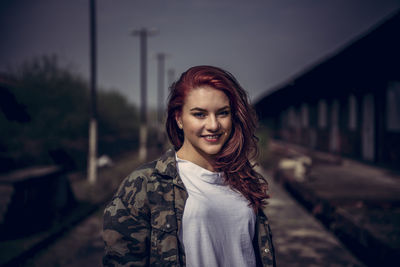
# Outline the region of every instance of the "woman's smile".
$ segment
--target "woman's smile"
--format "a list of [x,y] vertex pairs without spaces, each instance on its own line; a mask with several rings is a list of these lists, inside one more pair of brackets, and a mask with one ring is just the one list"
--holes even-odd
[[212,135],[204,135],[200,136],[203,137],[207,142],[214,143],[219,141],[221,136],[223,135],[221,134],[214,135],[216,134]]

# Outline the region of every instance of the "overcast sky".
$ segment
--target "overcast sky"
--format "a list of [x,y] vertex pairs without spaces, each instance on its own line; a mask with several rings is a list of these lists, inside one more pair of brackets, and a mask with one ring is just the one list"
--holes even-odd
[[[140,96],[139,63],[139,38],[131,35],[132,30],[145,27],[158,29],[158,34],[148,39],[148,73],[149,105],[154,106],[156,102],[157,80],[157,62],[154,54],[161,52],[167,53],[166,68],[175,70],[177,76],[191,66],[204,64],[222,67],[233,73],[248,92],[253,101],[271,89],[310,67],[356,38],[400,8],[400,0],[196,0],[97,0],[98,35],[98,83],[102,88],[116,89],[128,97],[131,102],[138,104]],[[62,64],[73,66],[73,70],[89,78],[89,35],[88,0],[1,0],[0,5],[0,71],[4,71],[10,66],[16,66],[25,60],[45,54],[57,54]]]

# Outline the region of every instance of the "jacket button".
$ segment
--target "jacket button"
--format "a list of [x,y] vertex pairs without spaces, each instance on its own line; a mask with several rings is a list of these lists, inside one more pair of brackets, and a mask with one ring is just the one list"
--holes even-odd
[[271,252],[270,251],[267,247],[264,251],[267,253]]
[[166,225],[167,230],[168,229],[172,226],[168,223]]

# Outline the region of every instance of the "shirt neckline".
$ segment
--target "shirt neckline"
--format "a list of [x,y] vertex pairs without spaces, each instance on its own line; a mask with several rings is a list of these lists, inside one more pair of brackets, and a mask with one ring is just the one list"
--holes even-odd
[[[222,172],[214,172],[206,169],[188,160],[180,159],[175,152],[176,163],[180,165],[178,169],[186,174],[189,174],[191,178],[193,176],[204,181],[208,183],[215,184],[223,184],[224,182],[224,173]],[[183,164],[179,164],[180,163],[184,163]]]

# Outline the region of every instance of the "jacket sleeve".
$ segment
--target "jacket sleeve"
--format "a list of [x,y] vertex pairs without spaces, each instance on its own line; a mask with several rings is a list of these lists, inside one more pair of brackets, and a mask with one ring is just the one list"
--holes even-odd
[[150,223],[145,186],[144,178],[136,177],[137,178],[127,177],[124,181],[110,203],[106,207],[104,212],[103,233],[103,237],[105,244],[105,253],[103,259],[103,266],[149,266],[150,234]]
[[275,251],[272,240],[272,234],[267,216],[266,217],[265,212],[260,209],[257,218],[258,243],[257,248],[258,249],[257,254],[261,259],[263,266],[267,266],[276,267]]

